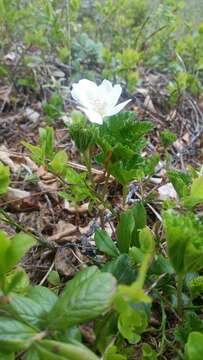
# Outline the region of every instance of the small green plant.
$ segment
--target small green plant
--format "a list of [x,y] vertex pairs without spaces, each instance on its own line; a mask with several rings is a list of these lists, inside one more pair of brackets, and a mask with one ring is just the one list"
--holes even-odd
[[[115,291],[116,282],[111,274],[101,273],[95,266],[90,267],[78,274],[74,279],[67,283],[65,290],[59,297],[53,292],[47,288],[40,286],[32,286],[26,281],[26,286],[22,287],[23,282],[26,277],[25,271],[14,270],[14,266],[18,263],[21,258],[35,242],[33,237],[26,234],[20,233],[9,239],[5,233],[1,231],[0,238],[1,249],[0,262],[0,339],[1,356],[10,356],[10,359],[14,359],[14,355],[22,351],[26,354],[26,359],[33,355],[37,359],[45,358],[48,359],[57,358],[70,359],[88,359],[95,360],[99,358],[78,341],[80,337],[79,327],[77,330],[77,325],[84,322],[92,319],[104,313],[110,309]],[[71,335],[72,328],[75,335]]]

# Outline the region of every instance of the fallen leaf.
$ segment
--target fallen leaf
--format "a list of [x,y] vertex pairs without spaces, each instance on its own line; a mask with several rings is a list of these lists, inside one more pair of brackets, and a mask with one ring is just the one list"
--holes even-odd
[[173,183],[168,183],[158,188],[159,198],[161,200],[168,200],[172,199],[176,200],[178,198],[177,193],[172,184]]
[[40,117],[40,114],[36,111],[29,107],[28,106],[25,110],[24,115],[24,117],[31,121],[31,122],[36,123]]
[[69,248],[59,248],[56,253],[55,258],[55,270],[59,272],[62,275],[64,275],[68,277],[72,277],[79,269],[84,267],[85,264],[86,266],[88,262],[88,258],[86,256],[82,255],[78,249],[74,250],[73,250]]
[[6,166],[7,164],[13,173],[17,173],[20,167],[20,165],[15,163],[14,162],[11,158],[12,154],[10,154],[9,150],[5,147],[7,146],[2,145],[1,147],[0,145],[0,161],[2,161]]
[[67,238],[68,235],[69,239],[68,239],[70,242],[70,235],[73,235],[77,233],[78,231],[77,227],[74,225],[70,223],[66,222],[62,220],[60,220],[56,226],[55,233],[56,234],[54,234],[48,238],[49,243],[50,242],[52,241],[57,242],[61,242],[62,239],[63,241],[64,242]]

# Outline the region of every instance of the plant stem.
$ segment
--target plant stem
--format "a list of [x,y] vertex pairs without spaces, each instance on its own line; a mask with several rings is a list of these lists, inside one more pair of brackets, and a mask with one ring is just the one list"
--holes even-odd
[[5,284],[6,283],[5,279],[6,281],[5,276],[3,273],[0,277],[0,288],[4,294],[5,292]]
[[139,270],[138,276],[136,282],[136,286],[140,288],[143,288],[145,280],[146,275],[152,259],[153,255],[153,253],[151,252],[147,253],[146,253],[142,262],[141,266]]
[[85,164],[87,168],[90,181],[93,188],[94,190],[95,186],[95,185],[92,172],[92,167],[91,154],[91,150],[90,148],[85,152],[84,156]]
[[183,308],[182,293],[184,277],[182,275],[178,275],[177,282],[177,312],[181,319],[183,318]]
[[104,175],[105,179],[104,186],[102,192],[101,198],[103,202],[102,206],[100,210],[100,215],[101,227],[104,228],[104,214],[106,198],[108,190],[108,184],[110,176],[109,165],[110,167],[110,162],[112,154],[112,152],[110,151],[107,156],[106,160],[105,161],[105,168]]
[[122,205],[124,209],[125,207],[125,205],[128,192],[128,185],[124,184],[123,187],[123,198]]

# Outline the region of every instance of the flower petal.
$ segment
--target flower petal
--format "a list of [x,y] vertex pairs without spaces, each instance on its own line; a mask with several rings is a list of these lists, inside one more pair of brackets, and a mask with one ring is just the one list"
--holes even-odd
[[79,83],[75,83],[72,85],[72,89],[71,94],[74,100],[84,107],[91,107],[91,105],[95,100],[97,97],[98,92],[98,88],[96,84],[95,83],[91,81],[86,79],[83,79],[78,82]]
[[84,112],[90,121],[90,122],[100,124],[100,125],[103,124],[103,119],[101,115],[97,112],[91,109],[89,109],[82,107],[78,107],[80,110]]
[[106,103],[106,109],[110,108],[115,106],[121,94],[122,90],[121,86],[119,85],[112,86],[112,83],[109,81],[105,79],[98,87],[99,98],[103,100],[104,103]]
[[114,107],[117,103],[119,99],[122,92],[122,87],[119,85],[115,85],[112,90],[110,94],[109,93],[108,102],[109,107]]
[[117,105],[110,109],[109,110],[106,114],[105,112],[105,116],[112,116],[120,112],[131,100],[130,98],[129,100],[128,100]]
[[113,87],[111,82],[108,80],[104,79],[100,85],[97,87],[105,93],[108,93],[112,91]]

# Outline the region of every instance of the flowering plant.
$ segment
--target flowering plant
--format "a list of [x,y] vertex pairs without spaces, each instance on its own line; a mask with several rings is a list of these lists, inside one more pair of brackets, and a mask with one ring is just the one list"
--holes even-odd
[[75,101],[79,104],[78,108],[84,112],[90,121],[90,122],[102,125],[104,117],[112,116],[120,112],[131,100],[131,99],[116,105],[120,97],[122,90],[121,85],[115,85],[113,86],[111,82],[107,80],[103,80],[101,84],[97,86],[94,82],[86,79],[83,79],[76,83],[73,84],[71,94]]

